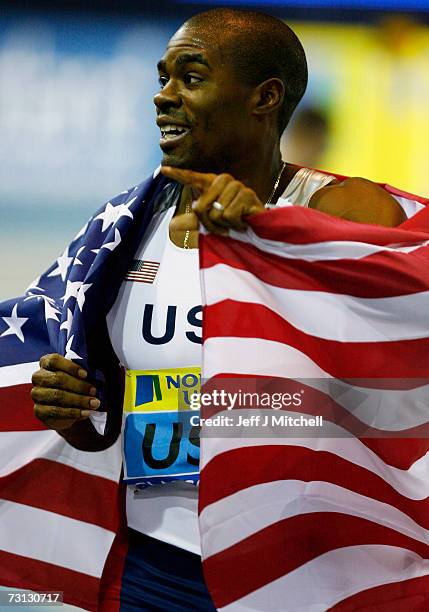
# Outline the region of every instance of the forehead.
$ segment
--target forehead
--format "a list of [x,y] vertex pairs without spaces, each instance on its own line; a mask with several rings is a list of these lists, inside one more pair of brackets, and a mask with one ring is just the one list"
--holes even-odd
[[222,50],[214,35],[209,31],[205,29],[184,25],[174,34],[168,43],[163,59],[164,60],[171,58],[188,51],[200,54],[206,58],[209,62],[213,66],[222,62]]

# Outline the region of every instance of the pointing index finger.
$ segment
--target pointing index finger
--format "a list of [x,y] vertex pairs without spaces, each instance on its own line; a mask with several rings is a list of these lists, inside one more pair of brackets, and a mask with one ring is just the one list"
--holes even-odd
[[201,191],[203,191],[209,188],[217,175],[212,173],[204,173],[178,168],[167,166],[161,166],[161,173],[165,176],[174,180],[180,183],[189,185]]

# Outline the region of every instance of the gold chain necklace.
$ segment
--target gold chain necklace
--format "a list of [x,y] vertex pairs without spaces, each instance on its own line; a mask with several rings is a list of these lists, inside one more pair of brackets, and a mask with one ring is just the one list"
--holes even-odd
[[[282,162],[282,165],[280,169],[279,173],[277,177],[272,191],[265,205],[266,206],[270,204],[279,184],[283,173],[286,166],[286,162]],[[189,244],[190,230],[186,230],[184,235],[183,248],[186,249],[190,249]],[[187,201],[185,205],[185,214],[192,213],[191,202]]]
[[286,166],[286,162],[282,162],[282,166],[281,167],[270,196],[267,201],[265,205],[266,206],[270,205],[272,203],[272,199],[276,191],[282,176],[284,170]]
[[[184,249],[189,249],[189,241],[190,231],[189,229],[185,231],[183,246]],[[187,201],[185,205],[185,214],[191,213],[192,212],[191,203],[192,202]]]

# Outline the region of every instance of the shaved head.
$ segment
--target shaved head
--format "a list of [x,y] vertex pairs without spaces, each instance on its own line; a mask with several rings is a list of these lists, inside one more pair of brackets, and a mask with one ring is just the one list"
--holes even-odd
[[305,53],[301,44],[294,32],[282,21],[274,17],[259,12],[220,8],[207,11],[194,16],[181,27],[204,31],[204,38],[208,37],[219,50],[223,60],[236,74],[243,84],[253,87],[270,78],[278,78],[283,82],[285,89],[285,97],[278,114],[278,125],[280,134],[284,131],[294,110],[304,94],[307,85],[308,75]]

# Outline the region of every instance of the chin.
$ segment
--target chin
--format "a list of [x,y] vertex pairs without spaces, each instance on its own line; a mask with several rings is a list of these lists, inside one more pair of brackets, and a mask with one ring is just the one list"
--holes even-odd
[[163,155],[161,162],[161,166],[168,166],[180,168],[188,169],[189,165],[186,159],[178,156],[173,153],[170,154],[166,151]]
[[179,146],[176,150],[164,151],[163,154],[161,164],[163,166],[170,166],[200,172],[216,172],[216,168],[217,164],[213,162],[211,155],[205,155],[202,151],[194,149],[186,151],[183,150],[179,152]]
[[190,170],[199,171],[204,171],[201,168],[201,163],[197,163],[196,161],[188,159],[180,158],[173,155],[167,155],[169,154],[163,156],[161,163],[162,166],[168,166]]

